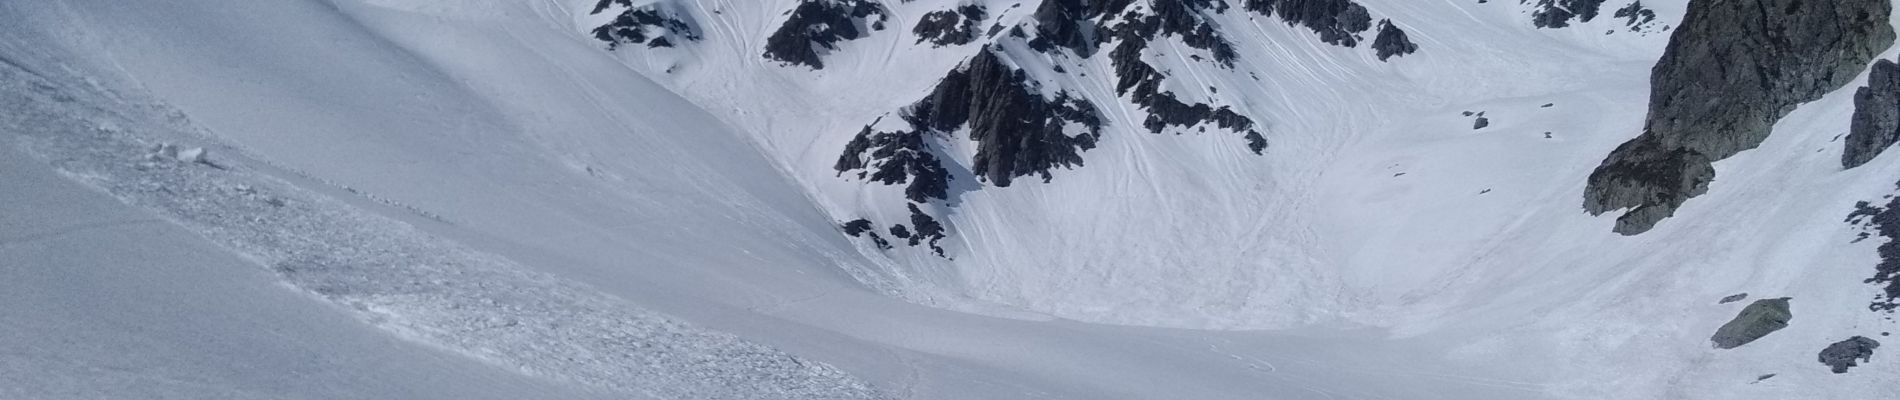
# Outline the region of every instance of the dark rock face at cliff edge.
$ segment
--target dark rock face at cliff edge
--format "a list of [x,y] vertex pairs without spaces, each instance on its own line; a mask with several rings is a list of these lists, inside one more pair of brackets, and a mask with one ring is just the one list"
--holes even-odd
[[880,3],[867,0],[804,0],[790,12],[790,16],[767,40],[763,55],[767,59],[819,69],[824,67],[822,53],[837,49],[837,43],[869,36],[867,30],[882,30],[889,15]]
[[1880,60],[1872,68],[1868,84],[1857,91],[1850,131],[1846,138],[1842,161],[1843,168],[1849,169],[1865,164],[1893,145],[1900,142],[1900,65],[1888,60]]
[[1644,133],[1617,148],[1590,176],[1583,204],[1585,211],[1596,215],[1628,208],[1613,230],[1626,236],[1646,232],[1692,197],[1703,194],[1714,177],[1712,163],[1756,147],[1767,138],[1774,123],[1802,104],[1848,84],[1876,54],[1891,46],[1895,35],[1887,20],[1892,8],[1887,0],[1694,0],[1652,75],[1651,103]]

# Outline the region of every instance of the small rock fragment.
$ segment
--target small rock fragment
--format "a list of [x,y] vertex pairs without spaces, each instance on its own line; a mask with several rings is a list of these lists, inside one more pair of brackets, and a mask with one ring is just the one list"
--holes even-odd
[[1830,345],[1821,351],[1818,356],[1818,361],[1830,367],[1832,372],[1837,374],[1846,373],[1850,367],[1858,366],[1858,361],[1870,361],[1874,350],[1879,347],[1879,343],[1872,339],[1860,336],[1856,336]]

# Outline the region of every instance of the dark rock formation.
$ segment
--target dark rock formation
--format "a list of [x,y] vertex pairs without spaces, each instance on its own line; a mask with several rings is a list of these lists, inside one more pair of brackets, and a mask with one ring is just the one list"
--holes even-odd
[[[1153,40],[1159,35],[1173,35],[1181,38],[1183,43],[1190,47],[1209,51],[1213,59],[1226,67],[1232,67],[1237,55],[1236,48],[1218,33],[1207,19],[1209,14],[1221,14],[1227,9],[1226,3],[1218,0],[1165,0],[1153,2],[1148,9],[1124,12],[1133,0],[1049,0],[1042,3],[1036,14],[1038,35],[1028,43],[1032,48],[1046,53],[1058,48],[1065,48],[1084,58],[1089,57],[1097,52],[1100,45],[1114,39],[1138,38],[1144,40]],[[1110,19],[1120,19],[1111,26]]]
[[1719,304],[1726,304],[1735,302],[1743,300],[1747,298],[1747,293],[1739,293],[1732,295],[1726,296],[1719,300]]
[[1889,60],[1879,60],[1872,68],[1868,84],[1857,91],[1855,99],[1855,110],[1852,118],[1850,132],[1846,137],[1842,163],[1843,167],[1849,169],[1865,164],[1896,143],[1900,143],[1900,66]]
[[[1589,22],[1598,16],[1603,0],[1537,0],[1536,8],[1532,13],[1532,18],[1534,25],[1540,28],[1560,28],[1567,27],[1573,18],[1581,22]],[[1530,0],[1520,0],[1521,4]]]
[[987,17],[984,6],[973,4],[960,5],[956,10],[942,10],[926,13],[912,30],[918,37],[917,43],[929,42],[936,46],[963,45],[976,40],[978,25]]
[[842,224],[841,227],[848,236],[859,237],[863,232],[869,231],[873,229],[870,221],[865,219],[857,219]]
[[893,247],[889,242],[878,235],[869,220],[863,219],[859,219],[843,223],[841,227],[848,236],[855,237],[863,237],[868,235],[875,245],[881,249],[889,249]]
[[1105,41],[1105,37],[1098,32],[1102,28],[1091,22],[1105,15],[1118,14],[1130,4],[1133,0],[1043,0],[1033,15],[1036,22],[1036,35],[1028,44],[1033,48],[1042,52],[1049,52],[1059,47],[1069,49],[1079,56],[1086,58],[1094,53],[1100,42]]
[[1752,342],[1787,326],[1792,317],[1789,307],[1789,297],[1776,299],[1766,299],[1758,300],[1743,309],[1734,319],[1720,327],[1711,339],[1717,349],[1731,349]]
[[1592,215],[1633,207],[1619,219],[1615,231],[1629,236],[1644,232],[1673,213],[1685,200],[1703,193],[1715,174],[1711,163],[1759,145],[1768,135],[1773,123],[1802,103],[1814,100],[1850,82],[1872,57],[1892,44],[1894,33],[1887,21],[1891,4],[1882,0],[1805,1],[1801,0],[1695,0],[1653,72],[1650,111],[1644,133],[1614,150],[1590,176],[1583,208]]
[[1418,50],[1418,45],[1410,41],[1406,32],[1391,23],[1389,19],[1379,21],[1379,31],[1372,45],[1380,61],[1385,61],[1394,56],[1402,56],[1414,53]]
[[923,202],[931,198],[946,199],[950,176],[937,157],[926,145],[923,130],[880,132],[871,128],[878,123],[874,122],[865,128],[849,142],[834,168],[840,175],[855,170],[859,171],[857,178],[889,185],[906,184],[905,193],[910,201]]
[[1857,366],[1859,361],[1870,361],[1875,349],[1881,345],[1875,340],[1860,336],[1854,337],[1829,345],[1818,354],[1818,361],[1823,364],[1828,365],[1833,373],[1840,374],[1848,372],[1849,368]]
[[790,12],[788,19],[767,39],[763,56],[768,59],[822,69],[824,65],[819,51],[835,50],[837,42],[859,39],[869,34],[865,29],[880,30],[888,15],[881,4],[868,0],[804,0]]
[[1482,116],[1478,116],[1474,121],[1473,130],[1480,130],[1490,126],[1490,120],[1486,117]]
[[[971,168],[978,177],[1000,187],[1008,187],[1015,177],[1036,174],[1049,181],[1051,168],[1083,165],[1080,152],[1094,148],[1103,124],[1094,106],[1083,100],[1059,91],[1054,99],[1045,98],[1024,73],[1003,63],[997,50],[981,52],[966,63],[963,68],[947,75],[926,99],[912,106],[908,120],[920,131],[950,132],[960,126],[969,127],[969,136],[978,146]],[[1080,126],[1084,131],[1073,136],[1064,132],[1069,124]]]
[[913,235],[909,237],[909,245],[914,246],[921,244],[927,244],[937,256],[945,256],[945,252],[939,245],[939,241],[946,237],[944,226],[929,215],[920,210],[914,202],[908,205],[910,220],[915,231]]
[[1288,24],[1305,27],[1319,34],[1323,42],[1353,48],[1361,40],[1359,34],[1371,29],[1371,16],[1366,8],[1350,0],[1245,0],[1243,7],[1248,10],[1269,16],[1277,15]]
[[[869,178],[888,184],[911,181],[910,200],[921,203],[930,198],[946,199],[942,189],[947,177],[935,156],[925,149],[925,137],[946,137],[961,127],[969,127],[969,136],[978,146],[971,168],[976,176],[999,187],[1009,186],[1014,178],[1034,174],[1050,180],[1049,169],[1082,165],[1080,152],[1094,148],[1103,124],[1093,105],[1060,91],[1054,99],[1045,98],[1024,73],[1005,64],[996,50],[985,50],[942,79],[929,96],[908,107],[904,118],[911,130],[895,132],[876,132],[868,126],[849,144],[834,167],[839,173],[868,168],[877,170]],[[1071,124],[1083,131],[1072,136],[1065,132]]]
[[1656,20],[1656,14],[1651,10],[1642,5],[1641,1],[1634,1],[1628,5],[1615,11],[1614,18],[1622,18],[1631,31],[1642,31],[1644,27]]
[[590,14],[598,14],[615,5],[629,8],[610,22],[595,28],[591,32],[595,38],[608,43],[609,49],[614,49],[623,44],[646,44],[650,47],[672,47],[675,43],[667,37],[675,37],[689,41],[697,41],[701,39],[698,33],[685,19],[685,15],[663,7],[671,3],[656,3],[633,7],[630,0],[600,0]]
[[1876,265],[1874,276],[1864,282],[1884,286],[1882,294],[1876,296],[1868,309],[1878,312],[1892,312],[1900,307],[1900,239],[1900,218],[1900,196],[1891,196],[1885,207],[1876,207],[1865,201],[1857,203],[1855,211],[1849,214],[1846,221],[1851,224],[1871,227],[1879,235],[1889,240],[1876,249],[1882,260]]
[[1266,146],[1265,138],[1253,129],[1254,121],[1225,106],[1215,108],[1205,103],[1187,104],[1181,101],[1172,93],[1159,90],[1164,75],[1141,59],[1141,53],[1148,41],[1134,35],[1127,35],[1110,55],[1118,76],[1117,89],[1119,94],[1130,95],[1133,102],[1149,112],[1149,116],[1143,121],[1143,126],[1153,133],[1161,133],[1168,126],[1186,127],[1207,123],[1237,132],[1243,132],[1249,143],[1250,150],[1260,155]]

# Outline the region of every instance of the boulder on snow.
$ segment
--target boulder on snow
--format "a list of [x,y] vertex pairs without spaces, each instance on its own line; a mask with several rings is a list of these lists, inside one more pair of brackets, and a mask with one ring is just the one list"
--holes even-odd
[[1870,361],[1874,350],[1879,347],[1879,343],[1872,339],[1860,336],[1853,337],[1830,345],[1818,353],[1818,361],[1830,367],[1832,372],[1837,374],[1846,373],[1851,367],[1858,366],[1858,361]]
[[1418,49],[1418,45],[1411,41],[1407,33],[1392,23],[1388,19],[1379,21],[1379,31],[1372,45],[1380,61],[1387,61],[1390,57],[1399,56],[1415,53]]
[[1855,94],[1855,107],[1851,122],[1849,134],[1845,137],[1845,147],[1842,157],[1842,168],[1850,169],[1867,163],[1889,147],[1900,142],[1900,65],[1888,60],[1879,60],[1873,65],[1867,86],[1860,88]]
[[1785,328],[1792,317],[1788,297],[1774,299],[1764,299],[1758,300],[1746,307],[1733,319],[1719,328],[1711,338],[1716,348],[1729,349],[1741,346],[1759,339],[1775,331]]

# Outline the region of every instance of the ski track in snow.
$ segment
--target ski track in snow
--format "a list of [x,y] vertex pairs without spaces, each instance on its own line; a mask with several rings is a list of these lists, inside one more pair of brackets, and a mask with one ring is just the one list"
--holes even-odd
[[138,113],[112,113],[114,96],[80,92],[36,79],[16,69],[0,70],[0,105],[11,111],[0,118],[0,126],[19,133],[27,149],[52,162],[64,174],[195,231],[277,273],[289,285],[349,310],[366,322],[406,337],[543,377],[658,398],[784,399],[789,398],[884,398],[876,390],[828,365],[797,358],[729,335],[696,328],[653,313],[572,282],[534,272],[504,259],[430,236],[400,222],[354,210],[351,206],[260,173],[241,157],[212,153],[225,169],[146,158],[149,148],[165,140],[197,142],[210,139]]

